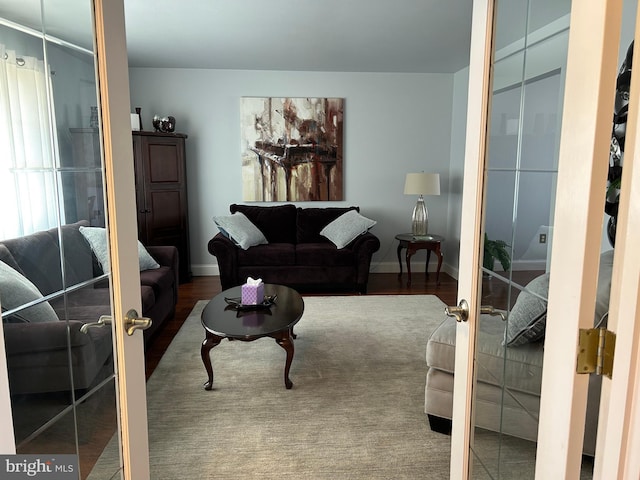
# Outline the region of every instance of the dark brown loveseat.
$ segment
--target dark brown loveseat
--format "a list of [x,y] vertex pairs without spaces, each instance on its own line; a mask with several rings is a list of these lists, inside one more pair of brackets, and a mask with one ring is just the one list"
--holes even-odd
[[300,291],[356,291],[366,294],[371,258],[380,247],[379,239],[370,232],[363,233],[343,248],[338,248],[320,233],[323,228],[350,210],[360,211],[358,207],[301,208],[291,204],[272,206],[255,206],[231,204],[230,213],[241,212],[262,232],[268,243],[253,246],[245,250],[237,246],[234,241],[220,232],[208,242],[208,251],[217,258],[222,288],[226,289],[245,283],[247,277],[260,278],[266,283],[287,285]]
[[[61,266],[59,231],[54,229],[0,242],[0,260],[29,280],[44,296],[53,295],[46,304],[46,310],[56,314],[44,320],[31,318],[34,306],[11,314],[4,301],[6,297],[0,292],[3,303],[3,324],[10,384],[12,394],[36,393],[69,390],[72,384],[69,372],[69,358],[73,372],[73,388],[78,389],[88,388],[94,383],[101,370],[112,362],[111,328],[88,328],[84,334],[80,329],[85,323],[96,322],[101,315],[110,315],[110,293],[107,279],[92,281],[102,272],[88,243],[80,232],[80,226],[87,226],[88,222],[83,221],[63,226],[61,230],[64,270]],[[141,282],[142,315],[152,319],[153,325],[144,332],[145,342],[174,314],[178,290],[178,252],[174,246],[151,246],[146,249],[161,267],[140,272]],[[82,286],[63,295],[59,295],[63,287]]]

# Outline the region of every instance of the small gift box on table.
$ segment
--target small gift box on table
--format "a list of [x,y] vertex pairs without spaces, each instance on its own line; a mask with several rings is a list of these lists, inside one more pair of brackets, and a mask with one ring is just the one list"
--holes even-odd
[[255,279],[248,277],[246,283],[242,285],[241,290],[241,301],[243,305],[255,305],[260,304],[264,302],[264,284],[261,279]]

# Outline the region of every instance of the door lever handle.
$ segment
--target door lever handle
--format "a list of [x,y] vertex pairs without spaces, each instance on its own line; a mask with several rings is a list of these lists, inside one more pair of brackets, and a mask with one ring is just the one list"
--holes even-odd
[[152,319],[147,317],[140,317],[135,309],[130,309],[127,313],[125,317],[125,327],[128,335],[132,336],[137,329],[144,330],[148,328],[152,325]]
[[[137,311],[134,309],[130,309],[125,316],[125,327],[128,335],[131,336],[137,329],[144,330],[148,328],[152,325],[152,319],[145,317],[139,317]],[[112,324],[112,317],[107,315],[102,315],[97,322],[87,323],[81,326],[80,332],[87,334],[89,328],[96,327],[101,327]]]
[[99,320],[96,322],[86,323],[81,326],[80,331],[82,333],[87,334],[89,328],[98,327],[103,327],[112,323],[112,317],[107,315],[99,316]]
[[469,313],[469,307],[467,302],[465,299],[461,299],[458,306],[445,306],[445,314],[451,317],[455,317],[456,321],[460,322],[464,322],[468,321]]
[[493,306],[487,305],[480,307],[480,313],[483,314],[487,314],[493,316],[500,316],[503,321],[506,321],[506,317],[503,311],[496,310]]
[[[445,311],[446,315],[451,317],[455,317],[458,322],[464,322],[468,321],[469,315],[469,308],[468,304],[466,300],[462,299],[457,306],[446,306]],[[507,320],[506,319],[506,315],[501,311],[497,310],[492,306],[486,305],[480,307],[480,313],[495,316],[500,316],[503,321]]]

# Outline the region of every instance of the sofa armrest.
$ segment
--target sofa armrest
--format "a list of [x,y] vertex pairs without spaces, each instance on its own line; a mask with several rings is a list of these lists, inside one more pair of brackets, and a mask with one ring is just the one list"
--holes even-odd
[[177,267],[179,259],[177,247],[173,246],[144,246],[147,250],[156,261],[162,266],[173,267]]
[[376,236],[369,232],[367,232],[356,238],[348,247],[354,252],[356,258],[357,274],[357,281],[358,285],[365,286],[367,285],[372,255],[380,249],[380,241]]
[[216,257],[219,268],[219,272],[222,290],[224,290],[241,284],[238,275],[238,247],[229,239],[220,233],[217,233],[208,243],[208,250],[210,254]]
[[369,232],[360,235],[355,239],[351,243],[348,247],[354,251],[366,252],[371,255],[379,250],[380,246],[380,242],[378,238],[373,234]]
[[85,324],[80,321],[71,321],[67,322],[61,321],[25,323],[11,323],[3,325],[4,329],[5,344],[7,357],[23,354],[31,354],[39,352],[46,352],[65,349],[70,335],[71,346],[85,345],[94,341],[91,335],[80,332],[80,328]]
[[176,290],[179,283],[179,253],[177,247],[173,246],[145,246],[147,250],[151,255],[161,266],[165,266],[170,268],[174,271]]

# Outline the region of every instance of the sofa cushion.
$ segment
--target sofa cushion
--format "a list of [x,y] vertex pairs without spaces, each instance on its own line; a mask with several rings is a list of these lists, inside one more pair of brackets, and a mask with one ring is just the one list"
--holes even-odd
[[10,252],[21,271],[37,288],[44,296],[62,290],[62,274],[58,242],[47,231],[41,231],[14,239],[3,240],[2,242]]
[[175,284],[175,278],[173,270],[169,267],[165,266],[161,266],[156,269],[150,269],[140,272],[140,281],[141,285],[146,285],[152,287],[156,296],[161,296],[165,292],[172,292]]
[[[480,315],[476,354],[477,358],[477,381],[499,386],[503,384],[512,389],[540,396],[543,359],[543,342],[529,343],[516,348],[506,347],[502,344],[504,336],[504,323],[500,316]],[[446,317],[431,335],[427,343],[426,358],[429,367],[453,374],[455,363],[456,328],[457,323],[454,318]]]
[[296,264],[296,258],[295,245],[290,243],[271,243],[267,245],[259,245],[247,250],[238,250],[238,265],[243,266],[292,266]]
[[58,240],[60,233],[62,237],[62,247],[65,269],[64,268],[65,285],[74,285],[91,279],[95,276],[94,271],[94,267],[97,263],[90,247],[87,243],[84,237],[80,232],[79,228],[83,226],[90,226],[87,220],[61,226],[60,231],[56,228],[51,229],[47,231],[57,244],[61,243]]
[[13,257],[13,256],[6,246],[0,243],[0,261],[4,263],[15,270],[19,273],[24,276],[24,272],[21,269],[18,264]]
[[351,210],[359,211],[358,207],[352,206],[350,207],[302,208],[297,209],[297,221],[296,243],[326,243],[330,240],[320,234],[320,233],[327,225],[345,213]]
[[[102,227],[92,227],[80,226],[79,230],[89,244],[99,263],[104,273],[110,272],[110,263],[106,229]],[[139,262],[139,271],[159,268],[160,266],[151,256],[139,240],[137,242]]]
[[[35,285],[14,269],[3,262],[0,261],[0,298],[3,312],[17,308],[28,303],[43,299],[42,295]],[[58,317],[52,307],[46,300],[2,319],[7,323],[28,322],[43,322],[58,321]]]
[[361,215],[355,210],[350,210],[331,222],[321,230],[320,234],[329,239],[339,250],[345,247],[360,235],[365,233],[377,223],[377,222]]
[[[7,343],[7,354],[9,358],[18,355],[24,355],[20,360],[20,367],[37,367],[43,370],[42,357],[33,354],[44,352],[61,352],[62,354],[56,357],[57,361],[52,362],[54,355],[46,355],[48,368],[57,365],[68,366],[69,362],[68,349],[69,345],[76,346],[89,345],[93,344],[93,337],[99,332],[110,331],[109,328],[99,328],[89,329],[87,335],[79,331],[83,322],[70,321],[72,322],[48,322],[30,325],[7,325],[5,330],[12,341]],[[12,358],[10,370],[15,364],[15,360]],[[73,358],[74,364],[77,359]]]
[[78,321],[84,323],[97,322],[100,316],[105,315],[111,315],[111,297],[109,288],[95,288],[91,285],[67,293],[66,298],[60,296],[50,302],[61,320]]
[[291,204],[272,206],[253,206],[237,204],[230,204],[230,213],[241,212],[262,232],[269,243],[295,243],[296,237],[296,207]]
[[339,249],[331,243],[301,243],[296,246],[296,262],[298,265],[311,266],[325,266],[329,267],[346,266],[352,266],[356,264],[353,251],[346,249]]
[[546,324],[547,310],[547,302],[549,283],[549,273],[538,276],[530,281],[525,288],[518,296],[514,305],[509,314],[507,319],[506,344],[510,346],[516,346],[540,340],[544,338]]

